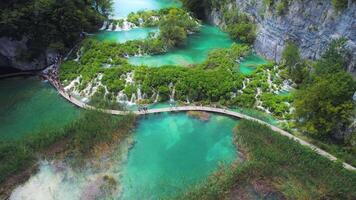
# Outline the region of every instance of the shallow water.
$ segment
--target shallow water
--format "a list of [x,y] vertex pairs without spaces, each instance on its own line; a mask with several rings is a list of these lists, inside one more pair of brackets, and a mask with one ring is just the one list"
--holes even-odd
[[114,0],[114,11],[113,18],[117,19],[119,18],[123,18],[127,17],[129,13],[144,10],[158,10],[162,8],[175,7],[180,7],[182,3],[178,0]]
[[159,31],[158,28],[136,28],[126,31],[101,31],[97,34],[94,37],[100,41],[108,41],[113,42],[122,43],[133,40],[139,40],[144,39],[148,37],[150,33],[156,33]]
[[255,54],[252,54],[243,59],[239,65],[238,70],[243,74],[247,75],[252,74],[254,70],[256,70],[257,67],[268,63],[268,61],[264,59],[264,58]]
[[[111,162],[109,169],[97,170],[85,169],[79,172],[74,171],[69,168],[43,162],[38,173],[22,186],[18,187],[13,193],[11,199],[52,199],[65,198],[69,200],[81,199],[84,193],[96,191],[93,185],[105,174],[114,177],[122,191],[120,199],[156,199],[182,191],[193,184],[201,181],[218,168],[219,164],[225,164],[230,163],[237,158],[236,146],[233,144],[232,133],[237,121],[227,117],[216,115],[212,115],[209,121],[206,122],[190,117],[185,113],[178,113],[176,114],[164,114],[150,115],[140,120],[138,126],[133,135],[135,143],[133,147],[128,154],[124,151],[118,151],[117,156],[121,159]],[[118,192],[115,197],[119,198]]]
[[227,48],[231,46],[233,42],[226,33],[222,32],[218,27],[209,25],[203,25],[200,32],[190,35],[188,38],[185,46],[168,52],[164,54],[160,55],[149,56],[135,57],[130,57],[129,62],[134,65],[147,65],[153,67],[157,67],[165,65],[175,65],[188,66],[188,65],[201,63],[207,58],[209,51],[219,48]]
[[21,77],[0,80],[0,139],[17,139],[29,134],[33,134],[41,130],[41,128],[52,129],[60,128],[67,124],[77,117],[79,113],[79,109],[76,108],[71,104],[60,97],[56,90],[55,90],[48,84],[35,77],[29,77],[27,78]]

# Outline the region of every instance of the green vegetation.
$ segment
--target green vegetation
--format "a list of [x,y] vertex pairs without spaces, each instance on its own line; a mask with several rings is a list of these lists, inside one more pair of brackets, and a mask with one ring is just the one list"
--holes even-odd
[[221,10],[223,14],[223,19],[226,25],[223,29],[229,34],[232,39],[241,41],[250,44],[254,42],[256,35],[256,25],[252,22],[250,20],[247,15],[239,11],[235,5],[234,1],[230,0],[206,0],[202,1],[196,0],[193,1],[189,0],[183,0],[183,5],[195,13],[203,19],[206,10],[210,10],[215,9]]
[[46,156],[46,150],[51,149],[52,146],[64,141],[64,146],[62,147],[62,151],[70,152],[71,155],[78,159],[86,158],[88,156],[92,155],[96,145],[104,144],[110,144],[115,143],[127,136],[133,127],[135,120],[135,116],[116,117],[96,111],[86,111],[80,118],[64,128],[60,130],[49,130],[45,129],[37,134],[32,135],[23,139],[14,141],[0,141],[0,183],[2,183],[9,177],[29,168],[37,162],[38,156]]
[[332,0],[332,3],[335,8],[337,11],[341,11],[347,8],[348,6],[348,0]]
[[199,29],[198,25],[199,25],[197,21],[190,17],[190,15],[184,11],[180,9],[170,9],[168,13],[161,19],[159,25],[160,31],[160,35],[159,37],[162,42],[167,45],[168,49],[177,46],[182,45],[187,37],[187,34],[190,33],[197,32]]
[[237,40],[239,40],[243,42],[251,44],[254,42],[256,35],[256,25],[252,22],[250,20],[247,16],[247,15],[243,13],[238,10],[235,4],[231,4],[235,6],[230,7],[229,1],[220,1],[218,2],[213,2],[212,5],[217,6],[221,7],[219,9],[223,11],[223,18],[226,25],[225,29],[232,39]]
[[344,70],[346,65],[345,54],[345,41],[342,39],[333,42],[320,60],[315,63],[314,72],[310,74],[306,81],[296,95],[295,105],[296,109],[296,116],[298,120],[299,127],[306,132],[320,138],[332,138],[336,133],[345,132],[351,122],[355,105],[352,101],[352,97],[356,88],[356,84],[350,75]]
[[31,59],[37,56],[48,48],[62,52],[66,49],[71,48],[78,39],[83,31],[90,32],[96,31],[98,27],[110,12],[111,4],[111,0],[101,0],[89,1],[79,0],[75,1],[69,0],[60,1],[48,0],[20,0],[16,1],[0,1],[0,35],[10,37],[19,40],[26,36],[28,40],[27,43],[28,49],[22,57]]
[[[236,57],[244,57],[250,50],[249,46],[235,44],[229,49],[221,49],[213,51],[209,54],[207,61],[193,68],[184,68],[172,66],[167,66],[159,68],[150,68],[145,66],[137,67],[131,65],[117,52],[122,52],[129,47],[125,44],[103,43],[93,40],[84,41],[82,58],[79,63],[72,61],[65,62],[60,69],[61,80],[64,84],[68,84],[77,77],[81,76],[80,81],[76,88],[80,91],[87,87],[90,82],[96,78],[98,74],[103,74],[102,83],[107,89],[111,96],[116,96],[118,92],[123,91],[130,98],[137,90],[140,87],[145,96],[149,97],[159,93],[160,101],[164,101],[169,100],[170,90],[169,86],[173,85],[176,91],[175,100],[186,101],[187,97],[191,101],[207,101],[216,102],[221,101],[225,102],[231,99],[231,92],[241,89],[242,78],[240,73],[234,71]],[[134,72],[134,83],[126,84],[124,78],[129,72]],[[112,65],[110,68],[104,68],[103,63]],[[111,58],[110,62],[107,58]]]
[[[278,15],[284,15],[287,10],[289,6],[293,1],[294,0],[263,0],[265,7],[270,8],[274,8],[276,11]],[[348,0],[331,0],[331,2],[334,7],[336,11],[342,11],[348,7]]]
[[293,43],[292,42],[288,42],[285,47],[282,54],[282,60],[285,62],[283,63],[288,69],[288,75],[295,83],[300,84],[303,82],[305,77],[307,76],[308,72],[306,65],[306,61],[305,61],[301,59],[298,47]]
[[[177,199],[225,199],[229,197],[233,197],[239,200],[239,195],[244,196],[254,190],[262,197],[271,193],[276,197],[291,199],[356,199],[356,194],[354,187],[356,180],[356,174],[343,168],[340,162],[332,162],[326,158],[322,157],[308,148],[303,146],[296,142],[271,130],[270,128],[252,121],[241,121],[235,130],[236,138],[239,148],[245,150],[247,158],[244,162],[235,164],[230,167],[224,168],[220,170],[201,184],[193,188]],[[260,187],[267,188],[268,191],[257,191]]]
[[205,17],[205,13],[204,12],[205,8],[209,7],[210,3],[210,0],[181,0],[181,1],[186,8],[191,11],[195,13],[199,18],[203,18]]

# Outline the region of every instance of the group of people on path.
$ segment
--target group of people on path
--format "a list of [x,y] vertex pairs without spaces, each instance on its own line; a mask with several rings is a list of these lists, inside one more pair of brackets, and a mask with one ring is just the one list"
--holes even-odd
[[142,106],[144,107],[139,107],[138,110],[140,112],[147,112],[148,111],[148,107],[146,106]]
[[46,79],[55,87],[59,90],[63,92],[68,95],[69,98],[71,98],[71,96],[69,93],[67,94],[64,88],[60,82],[59,75],[59,71],[58,73],[59,68],[60,58],[59,56],[52,58],[53,65],[47,69],[43,71],[42,76]]

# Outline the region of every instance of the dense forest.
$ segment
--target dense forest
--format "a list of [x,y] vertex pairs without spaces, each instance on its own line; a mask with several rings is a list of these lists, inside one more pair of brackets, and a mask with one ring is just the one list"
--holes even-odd
[[0,36],[7,37],[17,40],[26,39],[28,48],[27,54],[21,57],[30,59],[35,57],[44,50],[48,48],[58,51],[62,51],[73,46],[84,32],[96,31],[103,21],[109,14],[111,10],[112,0],[65,0],[61,1],[53,0],[16,0],[12,1],[0,1]]

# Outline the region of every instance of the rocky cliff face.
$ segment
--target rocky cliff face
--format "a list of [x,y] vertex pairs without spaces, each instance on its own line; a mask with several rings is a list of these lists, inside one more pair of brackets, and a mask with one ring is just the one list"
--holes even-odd
[[[285,13],[279,16],[274,9],[266,9],[262,0],[258,1],[254,0],[235,0],[235,3],[240,11],[247,13],[252,20],[258,24],[257,37],[254,46],[256,51],[260,54],[270,59],[276,60],[277,62],[281,60],[281,54],[287,41],[292,40],[299,46],[302,57],[306,59],[318,59],[333,38],[345,37],[347,40],[347,46],[353,54],[348,67],[349,72],[356,73],[356,1],[349,0],[349,5],[347,9],[341,12],[337,12],[331,3],[331,0],[294,0],[288,7]],[[208,11],[208,17],[212,23],[219,25],[224,24],[220,9],[213,8]]]
[[11,67],[22,70],[36,70],[41,69],[51,64],[54,57],[58,55],[53,52],[48,51],[44,52],[35,59],[29,59],[25,58],[24,53],[26,53],[27,49],[26,43],[28,39],[24,38],[21,40],[16,40],[9,38],[5,37],[0,37],[0,71],[2,67]]

